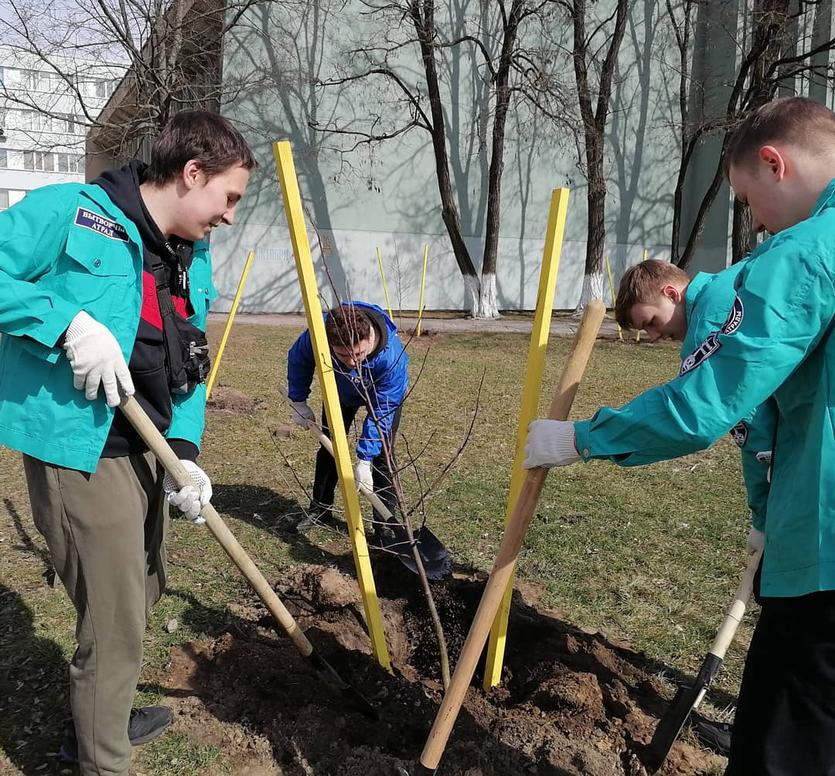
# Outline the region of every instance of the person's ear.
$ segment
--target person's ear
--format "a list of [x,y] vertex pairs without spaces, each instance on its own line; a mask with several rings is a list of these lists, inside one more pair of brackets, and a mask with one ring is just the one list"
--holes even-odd
[[675,303],[679,303],[683,297],[681,290],[672,284],[668,284],[663,288],[662,293],[668,299]]
[[194,188],[203,180],[204,176],[201,165],[197,160],[191,159],[184,166],[182,172],[182,180],[187,189],[191,189]]
[[777,148],[771,145],[767,145],[760,148],[758,154],[758,159],[766,165],[771,175],[778,181],[782,180],[786,173],[787,165],[787,160]]

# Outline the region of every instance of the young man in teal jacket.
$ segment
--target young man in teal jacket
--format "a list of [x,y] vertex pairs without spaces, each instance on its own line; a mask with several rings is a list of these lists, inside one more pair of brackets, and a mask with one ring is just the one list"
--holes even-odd
[[[195,462],[203,429],[207,359],[204,331],[210,301],[215,295],[206,240],[214,226],[231,223],[255,162],[245,141],[228,121],[210,112],[194,111],[176,115],[153,144],[150,166],[134,163],[88,184],[62,184],[36,189],[0,217],[0,443],[22,452],[34,523],[45,538],[56,569],[77,611],[77,648],[70,666],[70,697],[73,720],[60,750],[63,760],[78,761],[82,774],[127,775],[132,746],[153,739],[170,723],[170,711],[161,707],[131,710],[141,666],[146,610],[161,596],[165,583],[166,500],[195,522],[211,495],[211,481]],[[116,409],[121,394],[134,394],[191,472],[194,486],[178,489]]]
[[559,466],[599,457],[626,466],[646,464],[691,453],[710,445],[771,396],[777,413],[764,553],[756,591],[762,608],[748,653],[739,695],[727,775],[800,776],[835,773],[835,474],[832,466],[835,444],[835,113],[805,98],[787,98],[764,105],[740,126],[726,152],[726,171],[737,198],[749,204],[755,229],[771,234],[735,272],[733,313],[688,356],[677,379],[645,392],[621,409],[601,408],[591,419],[577,423],[540,420],[530,425],[526,466]]

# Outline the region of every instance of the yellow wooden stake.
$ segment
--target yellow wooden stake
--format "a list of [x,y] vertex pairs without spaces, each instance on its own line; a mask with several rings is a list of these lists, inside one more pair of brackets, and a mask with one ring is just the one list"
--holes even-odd
[[376,250],[376,252],[378,263],[379,271],[381,278],[389,318],[393,321],[393,315],[388,293],[383,262],[379,246]]
[[[608,254],[605,259],[608,276],[613,307],[614,307],[616,296],[613,281],[613,276]],[[619,323],[616,322],[618,338],[621,342],[623,339],[622,329]]]
[[223,354],[243,291],[247,277],[255,256],[255,250],[250,250],[247,256],[237,289],[218,349],[217,354],[212,365],[207,383],[207,400],[211,395],[212,390]]
[[312,257],[305,225],[301,199],[290,144],[287,140],[273,144],[277,175],[280,183],[305,309],[307,323],[312,342],[316,366],[334,449],[334,454],[348,525],[355,565],[374,656],[385,669],[391,669],[380,610],[364,532],[359,502],[343,420],[325,328]]
[[[643,252],[642,261],[646,261],[648,258],[648,250],[644,248]],[[638,330],[637,332],[636,330],[635,340],[636,342],[640,342],[640,330]]]
[[424,307],[424,293],[427,270],[429,245],[425,244],[424,249],[423,264],[421,281],[419,293],[418,319],[415,331],[415,336],[419,337],[421,333],[421,324]]
[[[539,282],[536,309],[531,336],[516,438],[516,447],[506,511],[505,522],[509,521],[525,480],[526,472],[523,468],[524,454],[528,425],[536,418],[541,385],[543,380],[557,278],[566,219],[569,190],[565,188],[553,190]],[[514,580],[511,576],[501,605],[494,621],[490,636],[483,685],[486,690],[500,683],[505,648],[508,619]]]

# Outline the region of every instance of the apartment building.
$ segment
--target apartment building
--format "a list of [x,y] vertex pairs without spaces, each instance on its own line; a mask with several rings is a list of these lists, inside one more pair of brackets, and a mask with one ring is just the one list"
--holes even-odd
[[51,57],[49,65],[35,55],[0,46],[0,209],[6,208],[20,200],[29,190],[52,183],[84,180],[85,136],[88,127],[112,93],[121,74],[118,68]]

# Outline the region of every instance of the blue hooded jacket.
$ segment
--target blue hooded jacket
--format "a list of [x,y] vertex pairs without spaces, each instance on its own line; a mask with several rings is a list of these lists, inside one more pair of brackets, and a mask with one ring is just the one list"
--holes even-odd
[[[397,327],[379,306],[357,301],[343,303],[371,312],[372,321],[383,321],[387,331],[379,333],[384,344],[360,365],[359,369],[349,369],[332,355],[338,392],[342,405],[353,407],[365,406],[368,412],[357,447],[357,455],[360,460],[370,461],[380,454],[382,447],[381,434],[388,438],[391,432],[392,423],[408,389],[408,356],[397,335]],[[315,369],[315,360],[309,331],[305,330],[289,350],[287,371],[289,396],[292,401],[305,401],[309,395]],[[366,392],[369,399],[368,404],[365,397]]]

